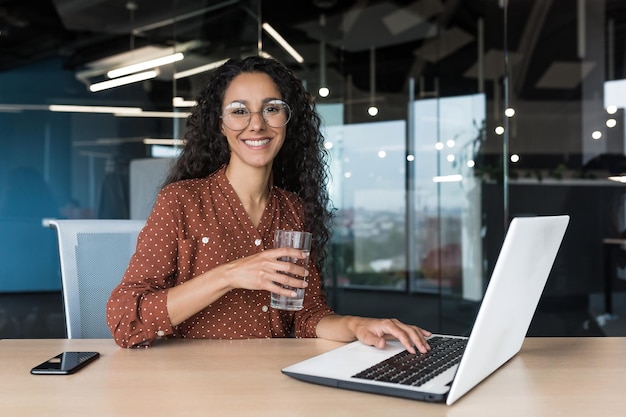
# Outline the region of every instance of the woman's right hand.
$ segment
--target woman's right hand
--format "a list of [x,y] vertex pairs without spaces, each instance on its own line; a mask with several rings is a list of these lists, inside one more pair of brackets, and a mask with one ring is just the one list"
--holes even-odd
[[[278,259],[291,258],[303,259],[307,257],[301,250],[290,248],[276,248],[265,250],[256,254],[227,263],[214,269],[213,272],[225,279],[229,289],[240,288],[254,290],[264,290],[289,297],[296,296],[294,292],[281,286],[285,285],[295,288],[304,288],[309,284],[300,277],[308,275],[308,271],[304,267],[288,261],[283,261]],[[296,275],[294,277],[287,274]]]
[[[291,262],[278,260],[281,258],[292,258],[305,259],[306,255],[301,250],[290,248],[277,248],[268,250],[218,266],[190,280],[183,285],[174,286],[168,290],[167,305],[168,313],[172,325],[177,325],[233,289],[238,288],[253,290],[264,290],[289,297],[295,297],[295,292],[280,285],[286,285],[295,288],[304,288],[308,285],[306,281],[298,277],[307,276],[308,272],[303,267]],[[290,276],[286,274],[292,274],[297,277]]]

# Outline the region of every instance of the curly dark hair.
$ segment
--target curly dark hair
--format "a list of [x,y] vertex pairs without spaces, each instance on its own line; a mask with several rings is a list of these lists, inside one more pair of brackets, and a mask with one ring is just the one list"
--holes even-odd
[[273,162],[272,171],[273,185],[296,194],[302,199],[304,207],[304,228],[313,233],[312,251],[318,268],[322,271],[327,257],[331,235],[332,213],[327,188],[328,178],[328,155],[320,129],[321,120],[316,110],[313,98],[289,69],[277,60],[258,56],[253,56],[241,59],[231,59],[215,70],[204,88],[197,97],[197,103],[187,121],[187,130],[184,137],[186,141],[181,153],[165,180],[165,184],[185,179],[207,177],[230,160],[230,150],[226,138],[221,131],[221,111],[226,89],[237,75],[244,73],[264,73],[270,76],[278,87],[283,99],[291,107],[292,115],[286,129],[286,137],[283,145]]

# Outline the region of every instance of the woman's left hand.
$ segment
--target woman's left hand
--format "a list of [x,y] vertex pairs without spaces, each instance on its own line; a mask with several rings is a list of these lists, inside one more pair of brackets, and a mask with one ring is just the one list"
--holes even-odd
[[385,347],[387,339],[397,338],[410,353],[416,353],[415,347],[420,353],[426,353],[430,348],[426,340],[432,333],[419,327],[412,325],[408,325],[396,319],[381,319],[357,317],[353,317],[350,324],[351,329],[358,340],[365,344],[374,346],[381,349]]

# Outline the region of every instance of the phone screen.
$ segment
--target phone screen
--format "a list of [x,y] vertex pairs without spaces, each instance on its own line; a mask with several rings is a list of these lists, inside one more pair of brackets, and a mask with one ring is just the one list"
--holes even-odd
[[60,375],[70,374],[75,372],[94,360],[99,357],[99,352],[64,352],[31,369],[31,374],[62,374]]

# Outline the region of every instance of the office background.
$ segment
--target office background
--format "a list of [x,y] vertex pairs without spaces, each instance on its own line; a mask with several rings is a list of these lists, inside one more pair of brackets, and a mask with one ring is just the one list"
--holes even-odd
[[[398,317],[438,332],[469,332],[510,218],[516,216],[570,213],[571,223],[531,329],[531,335],[626,335],[620,316],[626,314],[626,253],[619,244],[607,245],[604,239],[625,237],[624,186],[618,179],[626,170],[624,160],[626,80],[626,4],[619,0],[467,0],[367,1],[313,0],[294,2],[280,0],[38,1],[0,1],[0,338],[64,337],[59,268],[55,232],[42,226],[42,218],[144,218],[164,170],[176,151],[185,129],[185,118],[212,67],[227,58],[267,53],[288,65],[311,92],[323,117],[332,174],[330,191],[336,215],[332,257],[325,283],[332,306],[340,313]],[[106,74],[110,70],[180,52],[183,59],[142,70],[148,79],[95,92],[89,90],[100,82],[123,77]],[[612,285],[613,316],[606,313],[604,273]],[[282,38],[294,49],[290,52],[276,40]]]

